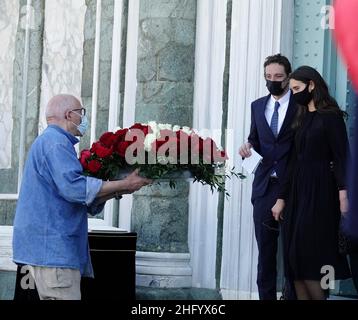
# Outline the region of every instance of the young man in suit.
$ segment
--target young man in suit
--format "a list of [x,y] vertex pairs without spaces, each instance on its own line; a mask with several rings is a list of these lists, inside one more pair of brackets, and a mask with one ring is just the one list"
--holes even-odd
[[[260,300],[276,300],[277,264],[276,258],[278,245],[279,225],[272,215],[271,209],[276,201],[279,184],[285,174],[289,152],[293,143],[294,133],[292,125],[296,112],[296,108],[289,87],[289,75],[292,71],[291,65],[288,59],[282,55],[278,54],[267,58],[264,64],[264,74],[270,94],[253,102],[251,106],[251,128],[247,143],[242,145],[239,152],[243,158],[251,157],[251,147],[263,157],[262,163],[258,167],[255,173],[252,191],[252,202],[254,209],[255,234],[259,253],[257,282]],[[285,292],[285,299],[294,299],[295,295],[288,281],[286,281]]]

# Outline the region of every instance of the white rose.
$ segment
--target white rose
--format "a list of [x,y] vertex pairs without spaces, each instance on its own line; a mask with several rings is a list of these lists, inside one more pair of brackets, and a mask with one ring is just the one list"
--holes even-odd
[[153,134],[158,138],[159,138],[160,130],[157,123],[155,121],[151,121],[147,124],[149,125],[151,129]]
[[186,126],[185,125],[182,129],[183,132],[189,135],[191,135],[192,131],[189,127]]
[[144,142],[144,150],[148,152],[150,152],[152,148],[152,144],[157,138],[155,134],[153,133],[148,133],[150,134],[146,135]]
[[156,128],[157,127],[157,123],[155,121],[152,121],[148,122],[148,125],[152,128]]
[[158,124],[159,129],[162,130],[172,130],[172,125],[170,124]]
[[201,133],[196,129],[192,129],[191,133],[195,134],[201,137],[203,137],[199,134]]

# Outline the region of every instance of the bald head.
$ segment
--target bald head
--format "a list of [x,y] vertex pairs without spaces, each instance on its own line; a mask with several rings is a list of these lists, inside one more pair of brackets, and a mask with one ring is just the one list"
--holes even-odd
[[52,121],[61,121],[65,120],[65,115],[67,111],[80,108],[82,107],[81,102],[75,97],[71,95],[63,94],[62,94],[54,96],[49,102],[46,108],[46,116],[47,122]]

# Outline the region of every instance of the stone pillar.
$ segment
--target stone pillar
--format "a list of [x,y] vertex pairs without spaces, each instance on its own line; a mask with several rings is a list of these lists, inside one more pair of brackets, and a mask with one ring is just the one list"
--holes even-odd
[[[136,121],[145,123],[152,120],[162,123],[170,123],[188,127],[192,125],[195,40],[196,0],[183,0],[140,0],[140,18],[139,31],[136,117]],[[132,230],[138,233],[137,251],[137,286],[151,288],[146,291],[143,287],[139,290],[143,294],[154,288],[191,288],[191,270],[189,264],[190,257],[188,247],[188,196],[189,186],[187,182],[179,182],[175,190],[170,189],[168,183],[163,183],[159,186],[144,189],[135,194],[132,212]],[[170,296],[170,290],[166,289],[166,295]]]
[[[27,0],[21,0],[18,4],[18,9],[13,14],[18,14],[18,19],[15,46],[15,54],[13,64],[13,72],[12,83],[7,84],[12,87],[12,117],[13,125],[11,139],[11,167],[7,169],[0,169],[0,193],[11,194],[17,193],[17,186],[19,159],[19,148],[21,121],[22,88],[24,71],[23,66],[25,46],[25,38],[26,8]],[[44,24],[44,14],[45,0],[33,0],[31,10],[33,18],[30,24],[29,51],[28,83],[27,92],[26,118],[25,149],[25,158],[30,147],[33,141],[37,136],[38,132],[38,126],[39,110],[41,87],[41,79],[43,44],[42,44]],[[0,225],[12,225],[15,211],[16,204],[16,200],[0,200]],[[10,16],[10,20],[17,18]],[[4,90],[10,89],[5,87]]]

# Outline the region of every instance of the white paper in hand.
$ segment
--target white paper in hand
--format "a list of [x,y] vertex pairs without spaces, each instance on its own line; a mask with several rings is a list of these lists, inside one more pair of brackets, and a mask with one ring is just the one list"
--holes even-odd
[[254,174],[257,168],[261,162],[263,158],[260,154],[258,154],[254,149],[250,149],[252,154],[249,158],[245,158],[243,162],[242,161],[242,166],[248,173],[253,174]]

